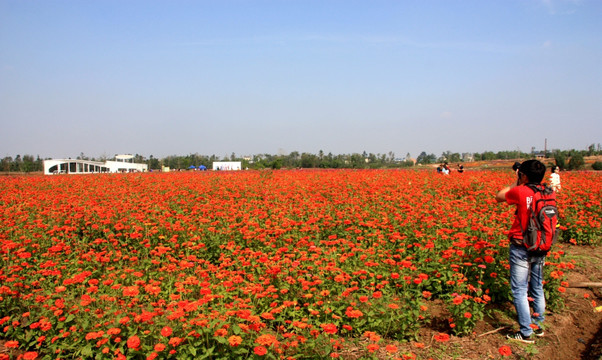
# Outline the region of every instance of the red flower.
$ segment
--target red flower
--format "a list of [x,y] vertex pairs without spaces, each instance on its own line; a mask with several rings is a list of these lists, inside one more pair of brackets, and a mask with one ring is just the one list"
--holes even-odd
[[135,335],[128,338],[127,343],[128,348],[136,350],[137,349],[140,347],[141,342],[138,336]]
[[228,343],[229,341],[230,346],[235,347],[241,344],[242,343],[242,339],[241,337],[236,335],[233,335],[228,338]]
[[367,350],[371,353],[373,353],[374,352],[380,348],[379,345],[375,344],[370,344],[367,346]]
[[392,353],[394,353],[398,351],[398,350],[397,346],[390,344],[392,345],[387,345],[386,348],[387,352]]
[[123,296],[129,296],[133,297],[138,295],[139,293],[139,291],[138,286],[131,286],[127,287],[124,287],[123,292]]
[[502,346],[498,349],[500,355],[504,356],[508,356],[512,355],[512,352],[510,347],[506,345]]
[[278,342],[275,336],[271,334],[262,334],[264,335],[260,335],[255,341],[257,343],[261,345],[268,346],[270,346]]
[[434,336],[434,339],[439,342],[446,342],[450,340],[450,336],[448,334],[444,333],[438,333],[438,334]]
[[169,341],[169,345],[175,347],[179,345],[183,342],[183,339],[178,337],[172,337]]
[[37,358],[38,357],[38,353],[36,352],[27,352],[23,355],[22,359],[27,360],[33,360]]
[[257,355],[262,356],[266,354],[267,353],[267,349],[263,346],[256,346],[254,349],[254,353]]
[[338,330],[336,325],[331,323],[327,324],[322,324],[319,326],[323,329],[325,333],[332,334],[336,334]]
[[18,341],[10,340],[12,341],[7,341],[4,345],[5,347],[10,348],[18,348],[19,344]]
[[166,326],[161,329],[161,335],[165,337],[168,337],[172,335],[173,331],[169,326]]

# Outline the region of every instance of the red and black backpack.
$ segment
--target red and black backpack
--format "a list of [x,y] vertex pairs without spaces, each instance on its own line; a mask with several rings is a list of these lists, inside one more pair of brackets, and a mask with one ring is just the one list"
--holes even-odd
[[546,255],[553,245],[557,238],[558,209],[553,190],[545,185],[527,184],[528,187],[534,191],[533,199],[528,209],[529,218],[527,228],[523,230],[523,242],[531,256],[542,256]]

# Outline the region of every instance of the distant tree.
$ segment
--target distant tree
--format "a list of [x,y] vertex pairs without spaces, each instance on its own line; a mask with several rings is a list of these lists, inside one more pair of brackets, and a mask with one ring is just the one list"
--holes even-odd
[[12,157],[8,156],[2,159],[2,171],[6,172],[10,172],[13,161]]
[[363,154],[359,154],[355,153],[351,155],[351,167],[354,168],[365,168],[366,164],[365,160],[367,156],[365,155],[368,155],[364,152]]
[[558,152],[554,154],[555,163],[560,169],[561,170],[565,170],[566,168],[566,160],[565,156],[562,152]]
[[490,151],[487,151],[483,153],[481,159],[484,160],[490,161],[491,160],[495,160],[496,158],[496,154]]
[[149,169],[156,170],[162,169],[161,168],[161,166],[159,160],[153,157],[155,156],[151,155],[150,154],[149,161]]
[[11,167],[11,171],[21,172],[22,162],[21,155],[16,155]]
[[422,151],[418,156],[416,160],[417,163],[420,164],[426,165],[431,163],[429,156],[426,152]]
[[584,155],[578,154],[573,155],[570,159],[568,165],[568,169],[571,170],[578,170],[582,168],[585,164],[585,162],[583,156]]
[[316,155],[308,153],[302,153],[301,156],[301,167],[306,168],[313,168],[318,167],[319,161],[319,160],[316,156]]
[[282,167],[282,161],[283,161],[281,157],[277,157],[276,159],[275,157],[270,166],[273,169],[281,169]]
[[23,158],[21,167],[21,171],[26,172],[30,172],[35,171],[35,161],[33,156],[31,155],[24,155]]

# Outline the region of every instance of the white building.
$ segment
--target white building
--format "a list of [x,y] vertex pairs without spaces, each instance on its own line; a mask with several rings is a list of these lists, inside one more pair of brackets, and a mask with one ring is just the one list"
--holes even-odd
[[213,162],[213,170],[241,170],[242,166],[240,161],[224,161],[220,162]]
[[61,174],[79,174],[102,173],[144,172],[148,171],[148,164],[132,163],[133,155],[117,155],[114,161],[107,161],[103,162],[75,159],[58,159],[44,160],[44,175]]

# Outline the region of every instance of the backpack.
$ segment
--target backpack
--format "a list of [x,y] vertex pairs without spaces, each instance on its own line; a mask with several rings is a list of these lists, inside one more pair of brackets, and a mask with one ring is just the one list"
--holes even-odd
[[556,200],[552,189],[544,185],[526,184],[534,191],[533,200],[528,211],[529,217],[527,229],[523,229],[523,243],[526,246],[530,256],[545,256],[551,248],[557,237],[558,210],[556,204]]

